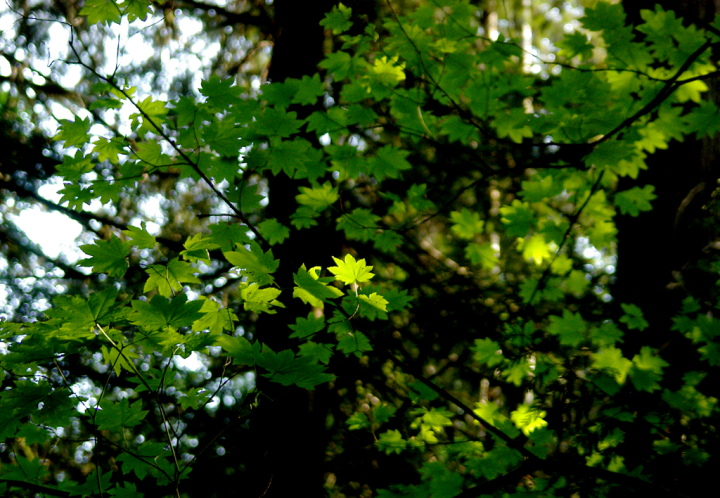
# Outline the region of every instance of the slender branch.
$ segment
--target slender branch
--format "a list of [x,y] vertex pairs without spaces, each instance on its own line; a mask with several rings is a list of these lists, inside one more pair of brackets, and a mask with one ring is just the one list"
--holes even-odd
[[714,42],[707,40],[704,44],[691,54],[676,72],[665,84],[658,94],[649,102],[634,114],[626,119],[597,142],[595,142],[595,147],[599,143],[607,141],[615,135],[620,133],[624,129],[629,127],[642,117],[652,111],[663,102],[678,88],[683,84],[678,81],[680,77],[707,49],[720,46],[719,42]]
[[80,55],[75,48],[71,37],[70,43],[70,47],[77,60],[73,62],[88,70],[92,75],[108,84],[125,97],[137,110],[144,120],[150,124],[157,134],[165,140],[175,151],[200,177],[210,188],[237,216],[239,220],[243,223],[251,230],[258,240],[262,242],[266,248],[272,247],[267,240],[263,237],[254,225],[252,225],[239,208],[233,203],[216,187],[214,183],[185,152],[162,128],[125,90],[111,77],[107,77],[100,74],[90,65],[82,62]]

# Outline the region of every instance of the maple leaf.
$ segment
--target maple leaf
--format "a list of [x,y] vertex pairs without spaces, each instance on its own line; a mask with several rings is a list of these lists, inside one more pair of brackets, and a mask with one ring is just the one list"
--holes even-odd
[[186,294],[181,294],[173,299],[168,299],[156,294],[149,302],[137,300],[132,301],[131,305],[134,311],[130,316],[131,322],[150,331],[162,329],[169,327],[175,329],[182,327],[188,327],[203,316],[199,311],[203,306],[203,302],[199,301],[194,301],[188,302]]
[[266,110],[263,116],[259,117],[254,126],[254,131],[261,136],[283,138],[288,137],[298,132],[303,123],[303,121],[297,119],[297,112],[287,112],[281,108],[272,108]]
[[311,105],[315,103],[319,97],[323,96],[325,92],[325,87],[318,74],[317,73],[312,76],[304,75],[299,84],[297,92],[292,99],[292,104]]
[[339,198],[338,190],[332,187],[328,181],[321,186],[315,186],[311,188],[305,187],[299,187],[299,191],[303,192],[295,197],[298,203],[309,207],[315,210],[322,210],[328,207],[337,201]]
[[132,245],[129,241],[125,242],[116,237],[106,240],[99,240],[92,244],[87,244],[80,247],[85,253],[92,257],[78,261],[78,265],[88,267],[92,267],[93,273],[108,273],[109,276],[122,277],[129,267],[129,263],[127,259],[130,253]]
[[492,246],[490,243],[479,244],[475,243],[470,243],[465,249],[465,256],[474,264],[480,264],[484,269],[491,270],[499,263],[496,250]]
[[117,4],[112,0],[86,0],[84,6],[81,10],[80,15],[87,16],[87,20],[90,25],[99,24],[97,23],[104,24],[108,26],[113,23],[120,24],[122,14],[120,9]]
[[279,174],[281,170],[289,177],[293,178],[296,172],[305,170],[305,163],[309,161],[309,157],[304,153],[310,148],[310,144],[306,141],[297,139],[292,141],[287,140],[279,143],[269,149],[268,152],[267,167],[269,167],[274,175]]
[[368,295],[362,294],[358,295],[358,298],[363,302],[381,311],[386,312],[387,310],[388,301],[384,297],[374,292]]
[[200,283],[200,280],[194,275],[199,272],[188,263],[181,261],[177,258],[174,258],[166,265],[152,265],[146,271],[149,275],[142,292],[147,293],[157,288],[161,296],[168,297],[174,293],[182,290],[182,283]]
[[315,343],[311,341],[307,341],[299,346],[299,356],[308,356],[312,358],[314,362],[322,363],[326,365],[328,364],[333,353],[333,346],[330,344]]
[[284,386],[295,385],[299,387],[312,390],[316,386],[330,381],[334,379],[333,375],[325,373],[325,367],[320,364],[314,363],[314,359],[309,356],[304,356],[296,357],[292,351],[286,350],[276,353],[265,346],[262,353],[257,359],[257,364],[267,370],[263,375]]
[[207,98],[207,104],[218,110],[224,110],[228,107],[236,103],[240,100],[241,88],[235,84],[235,78],[232,77],[221,79],[214,73],[210,78],[201,82],[200,93]]
[[386,85],[391,87],[406,79],[404,71],[404,64],[395,65],[398,61],[398,57],[391,57],[389,60],[387,56],[382,56],[384,57],[376,58],[371,68],[371,72],[382,85]]
[[250,251],[243,246],[238,246],[236,251],[223,253],[226,259],[237,268],[234,269],[240,274],[247,277],[249,282],[254,282],[261,286],[271,284],[275,279],[270,275],[275,272],[279,266],[279,261],[273,258],[272,249],[264,253],[260,247],[255,241],[250,241]]
[[166,108],[166,102],[153,100],[152,97],[147,97],[144,101],[136,103],[139,112],[131,114],[132,124],[134,129],[137,125],[138,121],[142,120],[141,130],[150,131],[157,131],[156,126],[160,127],[165,120],[168,111]]
[[403,439],[401,433],[397,430],[390,430],[381,434],[379,438],[375,443],[380,450],[384,451],[388,454],[396,453],[399,454],[404,450],[408,443]]
[[371,427],[370,421],[365,413],[354,413],[346,422],[349,430],[357,430]]
[[198,233],[193,236],[190,236],[183,245],[185,249],[180,253],[184,260],[192,262],[199,261],[197,260],[203,261],[207,264],[211,263],[209,251],[219,248],[218,244],[211,241],[209,237],[204,237],[202,234]]
[[122,345],[120,350],[112,346],[109,350],[106,346],[101,346],[101,352],[104,360],[114,371],[116,376],[120,375],[122,368],[132,373],[136,373],[135,366],[130,362],[134,359],[138,359],[139,357],[138,353],[131,347],[122,347]]
[[108,160],[113,164],[118,164],[118,155],[127,153],[124,149],[124,145],[120,142],[110,139],[99,137],[93,144],[93,152],[98,153],[98,161],[100,162]]
[[518,245],[518,249],[522,250],[524,259],[532,259],[536,265],[540,265],[544,259],[549,259],[551,256],[549,247],[545,240],[544,236],[540,234],[535,234],[527,240],[520,239],[522,243]]
[[229,252],[237,246],[241,246],[250,242],[250,240],[247,234],[247,229],[238,224],[231,224],[226,222],[214,223],[210,228],[211,234],[205,238],[207,241],[218,245],[223,252]]
[[589,43],[587,34],[575,31],[571,34],[565,34],[564,38],[555,45],[560,48],[559,55],[566,57],[567,59],[571,59],[576,56],[582,61],[592,57],[593,49],[593,44]]
[[[81,119],[76,118],[74,121],[66,120],[60,120],[61,125],[55,139],[57,141],[64,141],[64,147],[81,147],[88,143],[90,138],[89,131],[92,123],[89,118]],[[78,157],[78,153],[76,153],[76,158]]]
[[343,292],[336,288],[328,285],[333,279],[329,278],[321,278],[316,274],[320,267],[314,267],[306,272],[304,264],[294,276],[294,282],[296,286],[293,291],[293,297],[298,297],[306,304],[311,304],[312,306],[322,308],[324,302],[328,302],[328,299],[336,298],[343,296]]
[[353,23],[350,19],[352,14],[352,9],[345,6],[341,3],[339,3],[328,13],[326,13],[324,19],[320,21],[320,25],[332,30],[333,34],[337,35],[352,28]]
[[148,15],[152,13],[152,6],[148,0],[126,0],[118,5],[130,23],[136,20],[145,21]]
[[294,331],[290,336],[290,338],[297,338],[302,339],[313,335],[322,330],[325,326],[324,316],[316,317],[311,311],[306,318],[298,317],[295,325],[289,325],[289,328]]
[[343,214],[337,221],[337,227],[345,232],[347,237],[352,240],[369,241],[374,238],[380,217],[371,212],[370,210],[362,208],[355,208],[352,212]]
[[484,223],[477,212],[471,211],[464,207],[461,211],[451,211],[451,219],[454,223],[451,229],[455,234],[464,239],[473,239],[477,234],[481,234],[483,229]]
[[600,370],[606,369],[612,371],[618,384],[623,384],[633,364],[630,360],[624,358],[621,351],[613,346],[607,346],[598,352],[591,355],[593,368]]
[[560,343],[564,345],[577,346],[585,340],[585,334],[587,330],[587,324],[579,313],[574,314],[565,308],[562,317],[556,316],[550,316],[550,323],[546,330],[552,334],[559,336]]
[[549,424],[544,419],[547,413],[545,411],[529,405],[519,405],[516,411],[511,412],[511,419],[515,424],[526,436],[537,429],[547,426]]
[[249,311],[260,312],[271,314],[277,313],[271,306],[285,307],[276,299],[280,294],[282,290],[274,288],[261,288],[255,283],[250,284],[244,283],[241,287],[241,297],[244,301],[244,309]]
[[507,225],[506,232],[509,237],[525,237],[528,233],[536,224],[536,217],[530,208],[529,203],[520,201],[515,199],[510,206],[504,206],[499,209],[502,216],[501,220],[503,224]]
[[364,259],[357,260],[350,254],[346,254],[344,261],[334,257],[333,258],[337,266],[329,267],[328,270],[336,276],[336,279],[348,285],[355,283],[359,283],[369,281],[374,275],[371,271],[373,267],[367,266]]
[[500,345],[496,342],[487,338],[476,339],[472,348],[474,360],[489,367],[492,367],[501,363],[504,358]]
[[149,412],[146,410],[142,410],[142,402],[140,401],[130,404],[128,398],[122,398],[119,402],[115,402],[104,400],[100,403],[101,410],[97,412],[95,420],[99,430],[119,431],[123,428],[127,428],[132,427],[141,423]]
[[178,404],[185,410],[192,409],[197,409],[208,401],[209,401],[212,393],[203,388],[191,388],[178,400]]
[[155,237],[148,233],[146,227],[145,222],[142,222],[140,227],[129,226],[127,230],[122,231],[130,240],[132,245],[140,249],[154,249],[157,243]]
[[631,304],[621,303],[621,306],[625,314],[620,318],[620,322],[626,323],[629,329],[637,329],[642,331],[649,326],[648,322],[644,319],[642,311],[638,306]]
[[338,343],[337,350],[342,352],[346,355],[355,354],[358,358],[362,357],[362,353],[365,351],[369,351],[373,349],[371,344],[366,335],[359,331],[355,331],[351,333],[345,332],[338,332],[337,337]]
[[378,180],[382,180],[386,178],[400,178],[400,172],[413,168],[406,158],[410,152],[388,145],[381,147],[377,152],[375,156],[370,156],[368,163],[368,171]]
[[652,210],[651,201],[657,197],[654,193],[654,186],[650,185],[645,185],[641,190],[638,186],[628,190],[616,193],[614,203],[620,210],[621,214],[629,214],[634,217],[638,216],[641,211],[648,211]]

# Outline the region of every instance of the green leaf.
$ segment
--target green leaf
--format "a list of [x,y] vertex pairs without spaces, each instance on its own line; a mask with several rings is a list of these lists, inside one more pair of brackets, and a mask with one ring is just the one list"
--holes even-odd
[[648,322],[644,319],[642,311],[635,305],[631,304],[621,303],[621,307],[625,313],[620,319],[620,322],[626,323],[629,329],[637,329],[642,331],[649,326]]
[[383,404],[376,407],[373,411],[373,419],[376,424],[381,425],[389,421],[390,419],[395,413],[397,409],[393,405]]
[[141,129],[147,131],[157,132],[156,126],[159,127],[163,124],[168,111],[166,108],[166,102],[153,100],[152,97],[148,97],[144,100],[137,103],[138,112],[130,115],[130,117],[133,121],[133,128],[137,127],[137,122],[142,121]]
[[320,211],[330,206],[339,199],[339,195],[337,189],[332,187],[328,181],[321,186],[316,186],[311,188],[301,187],[299,189],[302,193],[296,196],[296,199],[298,203],[309,207],[315,210]]
[[482,233],[484,223],[477,212],[471,211],[464,207],[461,211],[451,211],[451,219],[454,223],[451,229],[455,234],[464,239],[472,239],[477,235]]
[[245,337],[233,337],[226,335],[221,335],[216,339],[216,343],[221,346],[224,351],[232,358],[242,365],[253,366],[261,353],[261,344],[257,341],[251,344]]
[[305,74],[299,84],[297,92],[292,99],[292,103],[303,105],[314,105],[317,99],[325,94],[325,87],[320,78],[319,74],[316,73],[311,77]]
[[343,292],[336,288],[327,284],[334,279],[327,279],[319,278],[316,272],[321,268],[313,266],[308,273],[303,265],[294,276],[294,282],[296,286],[293,291],[293,297],[299,297],[305,304],[309,304],[315,307],[322,308],[324,303],[331,299],[343,296]]
[[295,325],[288,325],[293,332],[290,336],[290,338],[296,338],[303,339],[313,335],[322,330],[325,326],[325,320],[323,315],[316,317],[313,312],[310,312],[306,318],[298,317]]
[[368,158],[368,168],[371,174],[379,181],[387,178],[391,178],[395,179],[400,177],[401,172],[412,168],[410,163],[405,159],[409,155],[409,151],[387,145],[381,148],[377,151],[376,156],[372,156]]
[[525,237],[536,224],[536,219],[534,214],[530,208],[529,203],[520,201],[516,199],[512,202],[511,206],[504,206],[499,209],[502,216],[501,222],[506,225],[506,234],[510,237]]
[[333,34],[337,35],[350,29],[353,23],[350,19],[352,14],[352,9],[347,7],[340,3],[332,9],[329,13],[325,14],[324,19],[320,21],[320,24],[326,28],[332,30]]
[[[64,120],[60,120],[61,125],[55,139],[57,141],[64,141],[64,147],[76,147],[81,148],[90,141],[89,131],[92,124],[89,118],[83,119],[76,119],[74,121]],[[76,160],[78,158],[79,151],[75,156]]]
[[337,350],[344,353],[347,356],[353,354],[360,358],[363,352],[373,350],[372,346],[366,335],[359,331],[355,331],[351,333],[345,332],[338,332],[337,337],[338,343]]
[[80,15],[87,16],[87,20],[90,25],[98,24],[104,24],[108,26],[111,24],[120,24],[121,18],[121,11],[117,4],[112,0],[86,0],[83,7],[80,11]]
[[565,309],[562,317],[554,316],[550,316],[550,324],[546,329],[549,333],[559,336],[560,344],[570,346],[577,346],[586,340],[587,325],[580,313],[572,314],[569,310]]
[[232,224],[225,222],[214,224],[210,227],[211,233],[206,239],[207,241],[218,245],[223,252],[230,252],[237,246],[241,246],[251,242],[247,234],[247,229],[238,224]]
[[118,402],[114,402],[105,400],[100,404],[101,410],[97,412],[96,421],[99,430],[119,431],[123,428],[128,428],[133,427],[141,423],[149,412],[146,410],[142,410],[142,402],[140,401],[130,404],[128,398],[123,398]]
[[393,87],[395,86],[406,78],[404,70],[404,63],[398,64],[398,57],[390,57],[384,56],[375,59],[373,65],[370,69],[370,74],[383,86]]
[[326,365],[328,364],[333,354],[333,346],[330,344],[315,343],[311,341],[307,341],[299,346],[299,356],[309,356],[315,361]]
[[470,243],[465,249],[465,255],[472,264],[476,265],[480,265],[487,270],[492,270],[499,262],[497,255],[497,253],[490,243],[479,244],[475,243]]
[[87,244],[80,247],[85,253],[91,257],[78,261],[78,265],[86,267],[92,267],[93,273],[103,273],[120,278],[123,277],[129,267],[129,263],[127,259],[130,253],[132,245],[130,242],[125,242],[116,237],[106,240],[99,240],[92,244]]
[[270,306],[285,307],[275,298],[279,297],[281,290],[274,288],[260,288],[256,282],[251,284],[243,283],[241,286],[241,297],[244,301],[244,309],[248,311],[253,311],[257,313],[264,312],[269,314],[273,314],[277,312]]
[[551,255],[549,245],[546,243],[543,235],[537,234],[526,240],[521,239],[521,243],[518,245],[518,249],[522,250],[524,259],[528,260],[532,259],[536,265],[540,265],[544,259],[550,259]]
[[131,304],[134,311],[130,318],[131,322],[138,326],[150,331],[155,330],[164,329],[168,327],[175,329],[182,327],[188,327],[203,316],[200,310],[203,306],[203,302],[199,301],[194,301],[188,302],[186,294],[182,294],[172,299],[168,299],[156,294],[149,302],[134,300]]
[[537,174],[533,179],[533,181],[525,181],[521,182],[522,188],[520,195],[524,201],[531,202],[536,202],[559,195],[564,189],[562,183],[558,182],[553,182],[553,178],[551,174],[541,179]]
[[370,428],[371,425],[365,413],[354,413],[346,422],[349,430],[357,430],[361,429]]
[[93,143],[93,147],[92,151],[98,153],[98,161],[101,162],[108,160],[113,164],[118,164],[118,154],[127,154],[124,148],[124,143],[115,140],[98,137]]
[[575,31],[571,34],[565,34],[563,39],[556,43],[556,45],[560,50],[558,55],[571,59],[578,55],[579,60],[583,61],[591,58],[593,53],[593,45],[589,42],[586,34]]
[[144,222],[142,222],[140,227],[128,226],[127,230],[122,231],[130,240],[131,244],[139,249],[151,249],[155,248],[157,243],[155,237],[148,233]]
[[287,112],[280,108],[274,108],[272,109],[267,109],[263,116],[259,117],[254,126],[254,131],[260,135],[270,138],[286,138],[298,132],[303,123],[303,121],[297,119],[297,112]]
[[185,249],[179,253],[185,261],[195,262],[198,261],[202,261],[207,264],[211,264],[211,261],[209,251],[219,248],[218,244],[211,241],[209,237],[203,237],[203,234],[198,233],[193,236],[190,236],[183,245]]
[[606,321],[598,328],[591,328],[590,333],[591,341],[598,346],[613,346],[618,342],[622,342],[622,338],[624,334],[622,330],[618,328],[615,324],[610,321]]
[[540,410],[536,407],[528,405],[519,405],[516,411],[511,412],[511,419],[515,424],[526,436],[536,430],[547,426],[549,424],[543,419],[547,414],[545,410]]
[[334,376],[330,374],[324,373],[325,366],[313,362],[314,359],[309,356],[304,356],[296,357],[292,351],[287,350],[276,353],[265,346],[262,353],[257,359],[257,364],[267,370],[263,375],[284,386],[295,385],[302,388],[312,390],[316,386],[333,380]]
[[381,451],[384,451],[387,455],[394,453],[400,454],[406,448],[407,444],[398,430],[390,430],[381,434],[379,438],[375,443]]
[[108,348],[102,345],[101,350],[104,361],[107,364],[114,370],[116,377],[119,376],[123,369],[132,373],[136,373],[137,371],[132,361],[140,358],[134,347],[126,347],[123,345],[118,349],[114,347]]
[[347,238],[351,240],[358,240],[368,242],[374,238],[378,228],[376,224],[380,221],[380,217],[372,213],[369,209],[357,208],[351,212],[345,214],[338,218],[337,225],[338,229],[344,231]]
[[182,290],[182,283],[202,283],[195,275],[199,271],[188,263],[181,261],[177,258],[174,258],[166,265],[152,265],[146,271],[149,275],[142,292],[147,293],[157,288],[160,295],[165,297],[169,297],[173,294]]
[[361,301],[372,307],[385,312],[387,311],[387,307],[388,301],[384,297],[374,292],[369,295],[359,294],[358,297]]
[[591,367],[601,370],[610,370],[613,374],[618,384],[623,384],[633,365],[631,361],[623,357],[622,352],[613,346],[607,346],[598,352],[591,355],[593,362]]
[[491,367],[501,364],[504,358],[500,345],[496,342],[487,338],[476,339],[472,347],[473,355],[473,359],[481,364]]
[[152,7],[149,1],[145,0],[126,0],[118,5],[130,23],[136,20],[145,21],[148,15],[152,13],[153,11]]
[[343,260],[333,257],[337,266],[329,267],[328,270],[335,275],[335,279],[340,281],[348,285],[369,281],[374,275],[371,271],[373,267],[367,266],[364,259],[356,260],[351,254],[347,254]]
[[273,245],[281,243],[290,236],[290,230],[273,218],[261,222],[258,226],[260,233]]
[[614,203],[620,210],[621,214],[629,214],[634,217],[638,216],[641,211],[649,211],[653,208],[650,203],[657,197],[654,193],[654,186],[650,185],[645,185],[641,190],[638,186],[628,190],[616,193]]
[[199,312],[204,315],[192,324],[193,331],[199,332],[208,329],[211,334],[220,334],[224,331],[234,331],[234,322],[239,319],[230,308],[221,308],[219,303],[217,303],[211,299],[202,296],[199,298],[203,305]]
[[243,246],[238,246],[236,251],[223,253],[228,262],[235,266],[235,270],[241,275],[247,277],[249,282],[254,282],[261,286],[271,284],[274,280],[271,274],[275,272],[279,266],[279,261],[274,259],[272,250],[263,253],[262,248],[253,240],[250,244],[250,251]]
[[200,92],[206,99],[207,104],[218,110],[223,111],[240,100],[241,88],[235,84],[235,78],[225,78],[221,80],[217,75],[213,74],[208,80],[203,80],[200,88]]

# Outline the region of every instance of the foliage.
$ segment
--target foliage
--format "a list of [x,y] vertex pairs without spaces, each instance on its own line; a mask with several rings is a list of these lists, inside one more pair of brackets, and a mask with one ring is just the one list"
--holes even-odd
[[[80,248],[88,257],[78,262],[107,283],[97,293],[57,296],[42,320],[0,323],[7,352],[1,356],[0,432],[15,456],[0,467],[1,491],[16,487],[63,496],[186,496],[184,488],[221,433],[238,421],[252,428],[260,410],[273,411],[277,393],[334,388],[343,396],[335,412],[345,418],[332,427],[335,447],[363,437],[371,457],[412,464],[418,475],[393,475],[391,481],[370,491],[378,496],[439,497],[523,494],[613,496],[619,489],[680,495],[687,476],[713,469],[718,401],[698,388],[706,369],[720,365],[714,296],[688,296],[672,325],[700,354],[699,364],[672,364],[640,334],[656,333],[635,303],[607,303],[609,275],[589,272],[574,247],[581,242],[609,254],[615,250],[616,216],[642,217],[658,199],[653,186],[622,188],[624,178],[642,176],[647,157],[676,139],[710,136],[718,129],[716,104],[702,99],[707,75],[712,74],[720,32],[715,26],[690,27],[662,8],[643,12],[637,38],[620,5],[600,1],[584,12],[583,32],[568,35],[560,45],[565,64],[559,75],[541,82],[521,72],[521,48],[512,41],[480,37],[469,1],[445,0],[400,13],[391,9],[383,25],[364,24],[344,4],[333,8],[322,23],[335,42],[316,74],[269,83],[252,96],[230,78],[206,77],[195,94],[168,101],[160,94],[147,95],[79,58],[76,62],[96,79],[96,106],[128,131],[104,135],[87,117],[62,121],[55,138],[68,150],[57,172],[63,179],[62,198],[75,213],[92,203],[120,205],[150,176],[169,178],[177,185],[200,184],[209,200],[203,227],[171,247],[142,226],[115,230]],[[147,19],[155,11],[149,2],[91,1],[80,12],[94,28]],[[305,232],[328,227],[343,243],[320,265],[296,259]],[[222,426],[193,429],[193,422],[216,408],[220,391],[234,379],[244,379],[238,403]],[[216,383],[186,377],[180,359],[219,359]],[[255,327],[272,314],[282,318],[290,328],[271,332],[288,339],[277,352]],[[625,435],[640,432],[649,457],[641,466]],[[272,179],[292,181],[295,197],[274,199]],[[55,442],[82,457],[55,468]],[[422,178],[442,170],[451,186],[429,186]],[[513,164],[488,159],[494,146],[502,154],[518,151]],[[82,390],[83,368],[105,381]],[[292,214],[284,220],[272,210],[280,203],[292,203]],[[348,482],[328,490],[333,496],[354,495]],[[204,283],[219,273],[232,291]],[[462,162],[445,155],[448,147],[462,149]],[[607,52],[603,62],[591,59],[597,47]],[[199,431],[207,444],[195,451]]]

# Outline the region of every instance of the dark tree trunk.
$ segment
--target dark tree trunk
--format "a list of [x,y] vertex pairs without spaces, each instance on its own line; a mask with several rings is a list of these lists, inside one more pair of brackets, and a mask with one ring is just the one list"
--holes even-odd
[[[682,300],[690,294],[702,301],[707,298],[715,282],[708,279],[709,275],[698,267],[703,251],[712,240],[713,233],[702,222],[708,215],[704,209],[717,185],[718,140],[711,138],[699,139],[689,135],[682,143],[672,142],[669,147],[648,157],[648,171],[641,171],[637,180],[622,178],[617,190],[654,185],[657,197],[652,203],[653,209],[634,218],[626,215],[616,217],[618,232],[618,256],[617,279],[612,292],[617,303],[633,303],[641,308],[650,327],[642,332],[632,331],[625,335],[624,354],[631,359],[644,344],[659,349],[661,355],[670,365],[664,372],[663,387],[675,391],[682,385],[682,372],[694,369],[687,365],[700,364],[696,346],[672,328],[672,318],[680,311]],[[643,22],[640,16],[641,8],[654,10],[657,3],[667,10],[671,9],[688,24],[712,23],[715,13],[715,3],[709,0],[669,0],[664,2],[636,1],[622,3],[631,22],[638,24]],[[652,475],[664,475],[667,481],[655,483],[680,490],[690,496],[711,484],[712,476],[694,475],[690,468],[666,462],[666,469],[648,469]],[[628,449],[626,464],[629,469],[643,464],[649,456],[636,448],[651,448],[654,436],[644,429],[626,435],[625,444]],[[624,390],[628,405],[639,414],[651,413],[654,408],[650,399],[626,386]],[[717,81],[707,81],[710,89],[703,98],[718,100]],[[706,394],[718,396],[717,381],[712,381],[702,387]]]
[[[312,392],[296,389],[289,393],[260,377],[256,382],[262,394],[260,402],[266,409],[260,408],[250,422],[248,450],[256,454],[257,461],[248,468],[248,478],[253,481],[252,492],[248,489],[248,497],[285,498],[290,496],[307,497],[324,497],[325,451],[329,440],[325,426],[328,413],[328,397],[330,393],[327,385],[319,386]],[[294,245],[277,247],[273,252],[280,261],[280,268],[276,273],[277,283],[283,289],[280,299],[286,307],[280,314],[260,316],[256,325],[256,338],[277,352],[297,345],[288,337],[291,332],[288,325],[293,324],[296,317],[306,316],[311,308],[292,296],[292,275],[303,262],[309,268],[315,265],[327,266],[332,263],[331,255],[340,255],[341,248],[334,227],[321,225],[292,235]],[[336,2],[327,0],[308,2],[299,2],[292,0],[276,0],[274,21],[275,41],[268,79],[272,82],[281,82],[288,78],[298,78],[316,73],[318,64],[322,60],[325,35],[319,23]],[[269,204],[265,211],[268,218],[275,218],[285,226],[291,227],[290,217],[296,209],[297,182],[282,173],[269,179]],[[292,109],[302,118],[304,109]]]

